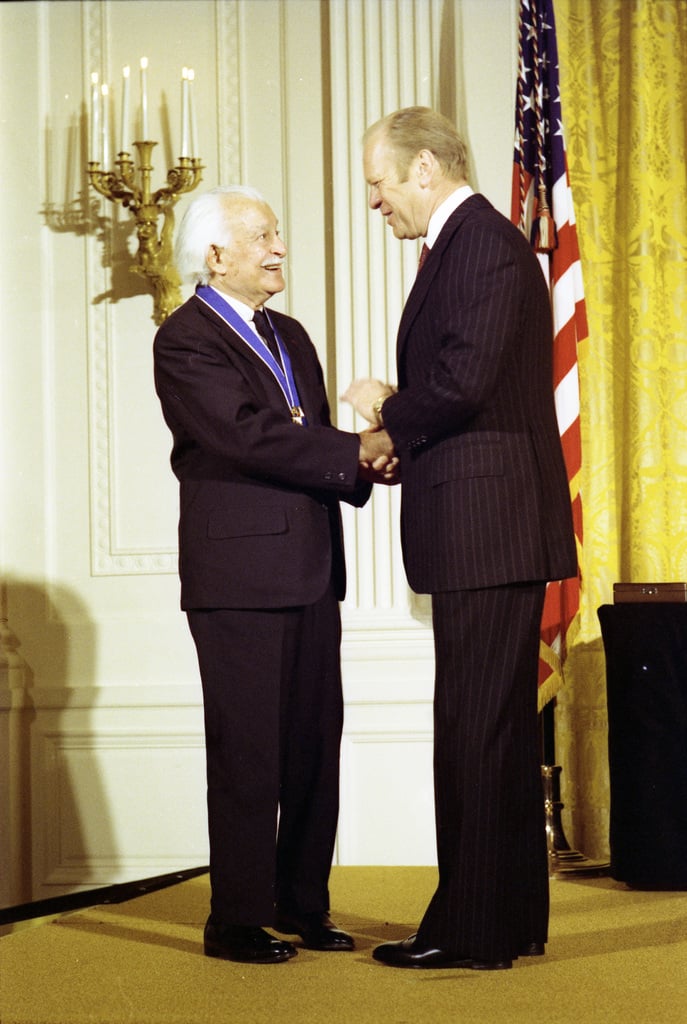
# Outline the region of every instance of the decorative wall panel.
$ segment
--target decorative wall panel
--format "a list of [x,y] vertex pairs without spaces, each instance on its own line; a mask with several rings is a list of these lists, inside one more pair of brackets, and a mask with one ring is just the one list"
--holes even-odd
[[[62,714],[58,729],[44,728],[36,748],[36,779],[43,846],[34,866],[34,894],[49,895],[57,888],[87,887],[140,878],[207,863],[207,829],[204,796],[204,743],[201,721],[194,731],[159,731],[148,721],[145,728],[113,728],[113,721],[124,716],[114,714],[96,728],[78,728],[78,715]],[[76,717],[75,728],[69,723]]]
[[[176,487],[168,466],[170,437],[161,419],[152,381],[152,299],[140,277],[131,273],[131,255],[137,248],[132,219],[127,211],[91,192],[100,228],[88,235],[86,284],[88,362],[91,572],[95,576],[176,573]],[[153,152],[153,188],[163,183],[180,150],[180,64],[198,69],[194,83],[199,121],[199,148],[212,184],[218,179],[217,160],[233,170],[239,165],[236,127],[238,110],[236,4],[204,2],[168,5],[164,12],[165,32],[160,34],[154,4],[89,0],[82,5],[83,39],[82,67],[86,84],[94,70],[111,86],[110,112],[117,126],[122,113],[118,93],[122,65],[131,65],[132,96],[131,141],[137,136],[138,62],[143,55],[149,60],[150,133],[158,143]],[[182,214],[187,198],[179,203],[177,217]],[[192,20],[196,31],[187,31]]]

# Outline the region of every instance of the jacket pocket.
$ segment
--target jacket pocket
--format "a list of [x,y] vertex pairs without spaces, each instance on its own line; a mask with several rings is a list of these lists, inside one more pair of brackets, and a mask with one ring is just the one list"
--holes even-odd
[[273,535],[286,533],[288,529],[287,517],[282,509],[270,508],[254,509],[237,508],[214,511],[208,514],[208,539],[226,539],[253,536]]
[[504,458],[501,444],[497,441],[485,441],[443,447],[435,450],[429,477],[432,487],[452,480],[483,477],[500,476],[504,475]]

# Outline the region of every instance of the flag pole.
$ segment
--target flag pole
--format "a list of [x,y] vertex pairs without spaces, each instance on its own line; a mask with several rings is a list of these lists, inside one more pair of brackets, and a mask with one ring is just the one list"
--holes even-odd
[[543,782],[549,877],[561,879],[580,877],[598,877],[608,874],[610,867],[610,861],[605,859],[593,860],[571,847],[567,840],[562,821],[562,811],[565,806],[561,799],[561,784],[562,766],[555,764],[555,715],[556,699],[555,697],[540,711],[540,721],[542,741],[542,760],[541,773]]

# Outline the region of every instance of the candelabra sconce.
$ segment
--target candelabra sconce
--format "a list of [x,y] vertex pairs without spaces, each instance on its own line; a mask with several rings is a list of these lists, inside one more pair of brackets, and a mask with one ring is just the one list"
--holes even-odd
[[[131,270],[145,277],[151,287],[154,299],[154,322],[159,326],[182,301],[179,276],[173,261],[174,207],[181,195],[192,191],[201,181],[203,167],[199,158],[186,156],[180,157],[178,165],[167,172],[167,183],[153,192],[151,188],[152,152],[156,141],[138,141],[133,143],[138,153],[138,169],[129,152],[119,152],[115,161],[116,171],[101,169],[99,160],[89,160],[88,165],[89,182],[97,192],[112,202],[119,203],[134,215],[139,245],[136,260]],[[158,234],[158,223],[161,215],[164,221]]]

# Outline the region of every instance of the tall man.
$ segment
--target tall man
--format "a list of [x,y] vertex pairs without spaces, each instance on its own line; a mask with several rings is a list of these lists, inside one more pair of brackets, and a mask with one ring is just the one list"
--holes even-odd
[[548,873],[537,722],[537,675],[539,631],[546,581],[576,574],[576,556],[568,487],[556,421],[552,385],[552,327],[549,294],[537,260],[524,236],[467,184],[465,146],[448,119],[426,108],[412,107],[393,113],[370,127],[364,138],[364,166],[371,209],[380,211],[398,239],[427,239],[421,266],[401,318],[397,343],[398,390],[375,380],[355,380],[344,396],[364,417],[386,429],[401,460],[403,553],[408,580],[414,591],[431,594],[436,657],[434,762],[439,884],[415,936],[379,946],[373,954],[381,962],[395,967],[508,969],[516,956],[543,954],[548,924]]
[[229,186],[202,195],[188,207],[176,240],[179,272],[197,282],[196,293],[161,325],[154,343],[155,380],[165,419],[173,434],[172,467],[180,482],[179,564],[182,603],[196,645],[203,690],[206,729],[211,907],[204,938],[206,955],[244,962],[277,963],[295,956],[297,947],[264,931],[264,924],[301,938],[307,947],[322,950],[351,950],[354,941],[330,922],[328,884],[338,813],[338,774],[342,713],[339,603],[346,583],[338,499],[362,506],[369,496],[373,453],[366,448],[366,435],[379,447],[382,435],[345,433],[332,428],[321,368],[309,337],[296,319],[262,309],[265,302],[285,287],[282,266],[286,252],[273,212],[261,196],[251,189]]

